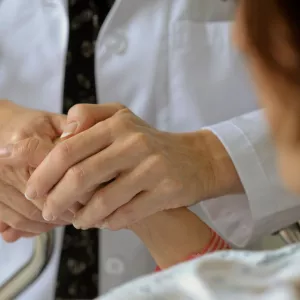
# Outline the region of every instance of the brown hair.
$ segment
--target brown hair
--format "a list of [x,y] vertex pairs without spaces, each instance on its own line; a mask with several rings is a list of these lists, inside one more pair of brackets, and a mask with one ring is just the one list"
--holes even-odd
[[[239,0],[242,7],[242,12],[244,17],[247,40],[250,48],[255,51],[266,66],[279,75],[289,81],[300,86],[300,11],[299,0]],[[284,57],[280,54],[284,52]],[[287,52],[291,55],[286,55]],[[287,51],[281,51],[289,49]]]

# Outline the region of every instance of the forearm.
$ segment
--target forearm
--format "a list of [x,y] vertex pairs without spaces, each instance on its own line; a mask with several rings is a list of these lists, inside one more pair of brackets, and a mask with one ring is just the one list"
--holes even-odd
[[[210,228],[196,216],[196,215],[186,208],[178,209],[160,212],[143,220],[143,221],[132,226],[130,228],[143,242],[160,268],[166,268],[186,260],[190,256],[194,254],[199,253],[207,246],[210,241],[212,236]],[[215,244],[215,251],[219,248],[224,248],[225,244],[223,243]]]

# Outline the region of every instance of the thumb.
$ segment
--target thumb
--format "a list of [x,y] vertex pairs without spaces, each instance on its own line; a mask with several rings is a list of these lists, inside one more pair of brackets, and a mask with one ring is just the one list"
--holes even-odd
[[22,166],[22,165],[31,167],[36,168],[45,158],[48,154],[54,147],[53,143],[49,140],[43,140],[39,138],[35,137],[31,137],[20,141],[16,143],[7,145],[7,146],[0,148],[0,164],[4,165],[8,165],[15,166],[15,165]]
[[57,138],[58,137],[63,133],[64,129],[65,128],[67,123],[67,119],[66,115],[56,114],[51,114],[51,118],[50,119],[52,127],[53,127],[57,134]]
[[68,113],[67,120],[67,124],[61,137],[61,138],[65,138],[83,131],[88,129],[93,126],[99,122],[103,121],[113,116],[117,112],[125,108],[123,105],[116,103],[111,103],[107,104],[82,104],[76,105],[71,108]]

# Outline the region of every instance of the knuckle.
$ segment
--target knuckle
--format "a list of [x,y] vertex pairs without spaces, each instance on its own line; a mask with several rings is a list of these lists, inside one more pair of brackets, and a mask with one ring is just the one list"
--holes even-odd
[[131,110],[125,106],[124,106],[120,104],[119,103],[120,107],[120,108],[116,114],[117,115],[121,117],[126,117],[132,114]]
[[116,107],[117,111],[120,111],[126,109],[128,108],[124,105],[120,103],[116,103],[118,102],[114,103],[111,103]]
[[150,148],[150,143],[148,137],[144,133],[139,132],[132,134],[128,139],[128,143],[130,147],[135,149],[138,153],[141,153],[148,152]]
[[67,161],[70,157],[72,153],[71,146],[68,140],[65,140],[65,141],[56,146],[56,147],[53,152],[53,155],[58,161],[63,162]]
[[75,188],[78,187],[82,188],[83,183],[84,185],[85,177],[85,172],[83,168],[79,165],[75,165],[68,170],[66,175],[69,181],[71,181]]
[[88,115],[89,111],[89,106],[86,104],[77,104],[70,108],[70,110],[68,112],[68,116],[71,117],[79,116],[84,116]]
[[131,117],[131,112],[128,108],[124,108],[120,110],[111,118],[111,126],[113,126],[113,128],[122,129],[128,129],[130,128],[132,124]]
[[166,178],[162,181],[161,186],[161,191],[164,195],[175,196],[179,194],[183,189],[183,185],[179,180],[175,180],[172,178]]
[[11,143],[16,143],[25,139],[28,138],[28,135],[24,129],[23,129],[21,130],[20,130],[12,134],[11,139],[10,138]]
[[32,134],[33,130],[39,130],[39,126],[41,126],[45,128],[51,123],[49,115],[46,114],[41,112],[37,112],[39,113],[30,114],[32,115],[27,116],[26,121],[24,121],[21,125],[22,127],[15,131],[11,136],[11,142],[16,143],[28,138],[33,135]]

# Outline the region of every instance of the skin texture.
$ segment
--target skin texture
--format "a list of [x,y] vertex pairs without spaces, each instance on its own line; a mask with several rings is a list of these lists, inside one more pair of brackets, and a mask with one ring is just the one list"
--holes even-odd
[[[17,137],[10,142],[9,151],[7,154],[2,148],[1,165],[2,178],[4,178],[7,185],[0,185],[0,190],[2,194],[6,196],[1,208],[2,217],[1,220],[6,222],[0,222],[0,231],[5,240],[12,242],[22,237],[29,237],[37,235],[42,232],[50,230],[58,224],[50,224],[42,219],[40,209],[42,209],[45,199],[41,198],[30,201],[24,198],[23,194],[29,177],[37,166],[42,162],[49,151],[63,142],[68,140],[68,136],[65,140],[57,140],[58,133],[53,132],[50,125],[49,133],[40,122],[34,123],[31,120],[28,124],[29,131],[23,126],[24,132],[18,132]],[[133,224],[127,228],[137,234],[147,247],[160,267],[165,268],[185,260],[190,255],[199,252],[206,246],[211,237],[211,229],[195,215],[186,208],[179,208],[166,211],[159,212],[140,221]],[[74,113],[74,118],[81,121],[82,126],[78,128],[79,131],[92,126],[97,123],[96,116],[93,120],[90,110],[85,111],[86,107],[76,107]],[[9,109],[14,110],[11,114],[15,114],[19,109],[23,116],[27,113],[33,115],[32,120],[37,120],[37,113],[32,111],[27,111],[8,103]],[[34,140],[33,146],[29,146],[32,142],[32,135],[39,138],[48,139],[46,149],[40,152],[35,152],[34,149],[39,149],[39,143],[43,144],[42,140],[38,142]],[[113,108],[109,106],[103,117],[111,115],[111,111],[119,109],[118,105]],[[71,208],[74,212],[80,210],[81,206],[74,202]],[[220,148],[218,159],[223,161],[222,148]],[[35,127],[40,129],[42,132],[33,132]],[[89,118],[82,118],[82,108],[84,113]],[[30,214],[27,219],[23,216],[24,212]],[[43,124],[47,124],[46,120],[43,115]],[[219,169],[219,172],[229,170],[225,167],[224,170]],[[102,224],[95,224],[94,227],[100,227]],[[6,130],[7,136],[11,136],[15,129],[8,135]],[[34,222],[30,219],[37,219],[38,222]],[[90,106],[93,112],[95,112],[95,108]],[[26,228],[27,231],[20,230]],[[31,157],[34,161],[30,161]],[[32,212],[29,208],[33,208]]]
[[77,128],[73,136],[69,135],[67,139],[54,148],[33,173],[28,182],[26,192],[29,199],[46,197],[46,204],[43,210],[43,215],[46,220],[54,220],[76,203],[80,202],[84,207],[78,211],[73,222],[75,227],[84,229],[97,226],[114,230],[124,228],[160,211],[192,205],[201,200],[230,193],[244,192],[233,164],[221,143],[212,133],[205,131],[183,134],[176,134],[159,131],[151,127],[135,115],[128,109],[118,104],[108,104],[104,105],[77,105],[68,113],[68,124],[77,123]]
[[[160,212],[153,215],[129,227],[142,241],[149,251],[159,267],[164,269],[184,261],[194,254],[201,252],[210,241],[212,236],[210,228],[204,223],[194,214],[186,208],[178,208],[178,209]],[[215,251],[220,250],[224,248],[224,244],[219,244]]]
[[47,155],[54,146],[54,141],[61,133],[65,123],[65,117],[48,113],[27,109],[5,100],[0,100],[0,231],[4,240],[11,242],[22,236],[28,237],[37,234],[51,230],[55,225],[63,225],[69,223],[72,219],[71,213],[65,214],[62,219],[55,222],[45,222],[41,212],[43,208],[44,199],[40,199],[32,202],[28,201],[24,196],[25,189],[27,181],[34,170]]

